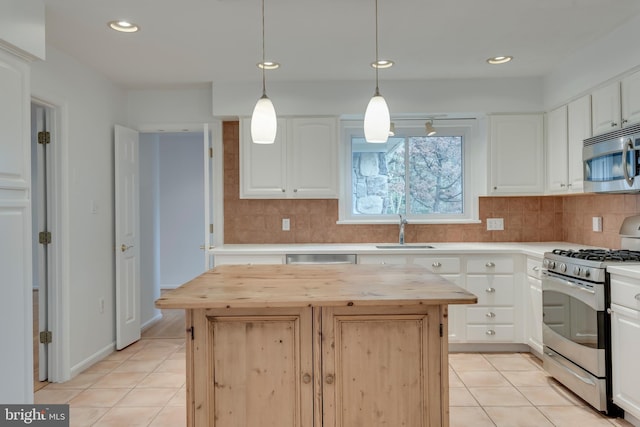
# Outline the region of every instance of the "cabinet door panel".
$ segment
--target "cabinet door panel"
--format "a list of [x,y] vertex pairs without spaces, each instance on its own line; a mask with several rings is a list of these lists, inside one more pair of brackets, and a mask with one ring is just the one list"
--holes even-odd
[[240,198],[249,197],[258,198],[262,197],[275,198],[285,197],[286,185],[286,169],[285,165],[286,157],[284,141],[286,141],[286,127],[283,121],[279,120],[276,138],[274,144],[256,144],[252,142],[250,132],[251,119],[242,119],[240,129]]
[[[195,347],[197,352],[201,346],[206,349],[210,358],[207,362],[208,372],[206,378],[194,378],[195,383],[206,382],[206,408],[201,408],[215,427],[250,426],[277,427],[312,425],[313,415],[312,321],[311,309],[289,310],[290,315],[283,309],[281,315],[243,315],[241,309],[227,315],[207,315],[207,333]],[[196,404],[196,425],[198,425],[199,409]],[[199,335],[196,329],[196,340]]]
[[568,135],[567,128],[568,124],[567,117],[567,106],[566,105],[551,111],[547,115],[547,189],[551,192],[566,192],[568,183],[567,170],[568,152],[567,147]]
[[337,165],[337,120],[333,118],[299,118],[292,119],[289,146],[289,163],[291,189],[295,198],[337,198],[337,187],[338,176]]
[[441,348],[438,330],[438,307],[431,307],[422,314],[360,314],[356,311],[352,314],[335,314],[330,308],[323,312],[323,367],[324,383],[323,388],[324,426],[339,427],[392,425],[421,426],[442,425],[441,416],[442,405],[439,373],[441,364],[440,354]]
[[613,395],[613,401],[636,418],[640,418],[640,389],[638,385],[640,381],[640,370],[637,365],[637,361],[640,350],[640,311],[632,310],[612,304],[612,359],[613,373],[612,377]]
[[621,116],[620,84],[616,82],[600,88],[592,92],[592,132],[594,136],[621,128],[620,118]]
[[622,94],[622,110],[623,126],[628,126],[628,125],[640,122],[640,71],[633,74],[622,80],[622,84],[621,88]]
[[591,112],[591,96],[587,95],[568,104],[568,179],[571,192],[582,192],[584,180],[582,150],[583,152],[583,140],[592,136]]

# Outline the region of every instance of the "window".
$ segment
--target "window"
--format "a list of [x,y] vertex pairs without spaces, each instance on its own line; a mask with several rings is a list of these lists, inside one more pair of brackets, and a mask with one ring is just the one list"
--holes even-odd
[[367,143],[362,132],[362,128],[353,122],[343,122],[345,168],[344,193],[341,199],[341,222],[396,222],[399,213],[416,222],[468,222],[477,217],[477,192],[473,183],[474,168],[467,164],[471,153],[473,120],[436,122],[438,134],[426,137],[424,126],[426,120],[395,121],[395,134],[384,144]]

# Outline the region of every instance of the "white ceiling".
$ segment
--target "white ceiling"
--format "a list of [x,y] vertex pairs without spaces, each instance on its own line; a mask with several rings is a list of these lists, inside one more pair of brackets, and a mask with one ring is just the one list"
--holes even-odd
[[[440,0],[379,0],[379,29],[380,57],[392,59],[397,63],[393,68],[380,71],[380,80],[525,76],[542,76],[552,70],[556,63],[640,13],[640,0]],[[101,72],[115,82],[129,88],[172,86],[187,84],[258,81],[261,73],[255,64],[261,60],[260,0],[44,0],[46,7],[46,34],[48,43]],[[265,0],[266,16],[266,57],[283,65],[279,70],[267,72],[268,81],[365,80],[374,78],[375,71],[368,65],[375,59],[374,30],[374,0]],[[117,33],[107,27],[107,21],[127,19],[140,25],[141,31],[134,34]],[[484,60],[494,55],[514,55],[514,62],[501,66],[489,66]]]

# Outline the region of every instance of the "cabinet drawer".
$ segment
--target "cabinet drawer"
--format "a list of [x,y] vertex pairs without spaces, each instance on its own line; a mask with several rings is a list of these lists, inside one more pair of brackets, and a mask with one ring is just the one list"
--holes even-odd
[[214,266],[225,265],[242,265],[265,264],[283,264],[283,255],[214,255]]
[[357,260],[357,264],[407,264],[409,261],[406,256],[398,255],[358,255]]
[[467,341],[490,341],[513,342],[515,337],[515,329],[513,325],[467,325]]
[[540,279],[541,277],[542,266],[542,262],[540,259],[534,258],[527,258],[527,274],[532,277],[534,277]]
[[496,256],[486,256],[469,258],[467,261],[467,273],[483,273],[487,274],[498,273],[512,273],[514,270],[514,261],[512,256],[502,256],[498,255]]
[[426,267],[430,270],[435,273],[441,274],[452,273],[460,273],[460,259],[456,257],[426,257],[416,256],[413,260],[414,264],[422,265]]
[[640,310],[640,282],[639,280],[616,275],[611,277],[611,302],[622,306]]
[[474,324],[493,324],[497,323],[506,324],[510,324],[514,323],[514,309],[510,307],[467,307],[467,323]]
[[514,297],[513,276],[497,276],[467,276],[467,290],[478,296],[478,305],[513,305]]

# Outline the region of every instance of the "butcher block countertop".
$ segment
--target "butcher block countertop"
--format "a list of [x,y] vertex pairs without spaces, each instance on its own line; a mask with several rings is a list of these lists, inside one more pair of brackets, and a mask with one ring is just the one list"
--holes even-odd
[[421,305],[471,304],[477,303],[477,297],[456,285],[418,265],[284,265],[222,265],[206,272],[176,289],[166,293],[156,301],[156,307],[162,309],[245,308],[262,308],[330,306]]

